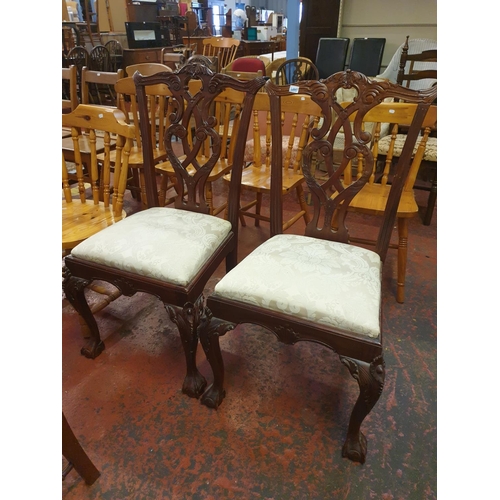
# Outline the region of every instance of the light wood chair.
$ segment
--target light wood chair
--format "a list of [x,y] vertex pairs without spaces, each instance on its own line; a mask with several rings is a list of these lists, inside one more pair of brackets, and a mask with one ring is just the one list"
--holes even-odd
[[63,92],[62,99],[62,112],[65,113],[72,111],[77,107],[79,103],[77,81],[77,69],[75,65],[72,65],[68,68],[62,68],[62,88]]
[[[241,82],[220,74],[214,75],[200,64],[185,65],[176,73],[164,73],[148,76],[134,75],[139,103],[141,132],[144,146],[145,173],[148,208],[125,218],[114,226],[104,229],[75,247],[65,259],[67,271],[64,290],[68,299],[89,326],[93,338],[83,351],[86,356],[94,358],[104,349],[98,326],[85,297],[84,288],[94,280],[103,280],[116,286],[128,297],[139,291],[155,295],[164,303],[171,320],[177,325],[185,352],[187,371],[182,390],[191,397],[198,397],[207,383],[196,367],[197,328],[203,302],[202,293],[209,278],[225,259],[228,270],[235,266],[237,257],[238,211],[240,180],[238,173],[242,171],[244,144],[247,136],[254,96],[265,81]],[[212,168],[219,159],[221,140],[217,127],[217,122],[211,111],[214,98],[227,89],[233,89],[241,94],[241,117],[237,135],[233,163],[234,180],[231,184],[229,198],[229,221],[210,215],[205,198],[205,182]],[[165,84],[172,94],[176,112],[164,137],[164,147],[175,170],[179,186],[185,186],[185,194],[176,199],[175,207],[159,207],[153,151],[154,144],[149,123],[147,88]],[[187,149],[180,154],[174,148],[175,137],[185,137],[192,125],[195,129],[193,143],[183,142]],[[198,152],[210,137],[211,153],[202,164],[198,162]],[[193,97],[188,90],[190,80],[201,80],[201,87]]]
[[132,77],[136,71],[139,71],[143,76],[147,76],[161,72],[173,72],[172,68],[164,64],[158,63],[140,63],[136,64],[130,65],[125,68],[126,76]]
[[[117,94],[118,107],[126,114],[128,123],[134,123],[136,132],[135,142],[130,154],[129,164],[130,168],[128,186],[134,197],[142,202],[143,206],[147,207],[147,200],[145,188],[144,167],[144,154],[139,124],[139,111],[135,84],[132,77],[126,77],[116,81],[115,90]],[[168,88],[164,86],[157,86],[148,90],[148,107],[150,115],[150,122],[155,130],[153,137],[155,141],[153,156],[155,164],[167,160],[167,155],[161,140],[169,123],[170,113],[167,112],[170,95]],[[111,151],[111,162],[114,162],[114,155]],[[167,73],[173,72],[169,67]]]
[[235,59],[237,50],[241,42],[237,39],[225,37],[211,37],[203,40],[203,55],[209,57],[217,57],[217,72],[224,68]]
[[[404,152],[407,143],[413,141],[413,146],[409,163],[410,167],[397,209],[396,217],[397,223],[398,243],[391,243],[388,247],[397,249],[398,253],[397,264],[397,285],[396,298],[399,303],[404,302],[405,281],[408,246],[408,219],[418,214],[418,206],[415,199],[414,188],[414,183],[422,161],[431,129],[435,126],[437,118],[437,107],[431,105],[422,123],[421,135],[414,140],[405,134],[398,134],[398,127],[407,125],[411,123],[415,112],[415,104],[399,102],[400,103],[383,103],[368,114],[368,118],[373,118],[374,128],[372,146],[373,155],[375,159],[379,158],[382,143],[384,156],[382,162],[375,161],[372,165],[366,165],[360,153],[353,158],[351,164],[344,170],[343,185],[348,186],[361,177],[366,170],[370,170],[368,181],[349,205],[348,210],[377,216],[384,216],[387,201],[391,187],[389,182],[394,182],[393,176],[394,164]],[[382,124],[388,116],[393,126],[391,134],[380,139],[380,129]],[[374,244],[377,242],[351,233],[351,241],[366,244]],[[325,83],[329,88],[338,84],[335,80],[327,79]],[[346,144],[350,143],[352,139],[346,136]],[[345,107],[351,103],[344,103]]]
[[[245,226],[245,217],[254,218],[256,227],[260,225],[260,221],[270,221],[270,215],[262,213],[263,195],[269,196],[271,187],[271,174],[272,152],[276,144],[283,149],[282,163],[283,173],[282,178],[283,182],[281,197],[290,194],[295,195],[299,210],[288,220],[283,223],[282,230],[286,230],[302,217],[306,224],[310,221],[303,186],[305,181],[301,168],[303,150],[310,138],[309,131],[318,121],[322,115],[321,108],[307,96],[290,96],[283,99],[281,123],[284,131],[278,140],[272,132],[270,101],[267,93],[259,93],[254,102],[253,117],[253,138],[246,142],[245,159],[248,165],[244,170],[242,176],[242,192],[247,191],[255,193],[255,199],[240,208],[241,224]],[[230,180],[230,175],[225,177],[226,182]],[[255,207],[254,211],[250,210]]]
[[[352,411],[341,455],[353,461],[364,463],[367,455],[367,441],[361,430],[362,423],[377,402],[383,390],[385,375],[383,336],[382,327],[391,322],[391,317],[382,317],[382,272],[399,202],[411,165],[411,157],[417,137],[435,94],[434,90],[415,92],[389,82],[371,82],[357,72],[341,72],[328,82],[297,82],[297,96],[307,95],[322,108],[323,118],[311,131],[312,139],[303,150],[303,172],[312,195],[313,215],[303,235],[282,234],[282,148],[273,148],[271,193],[273,236],[258,247],[220,280],[208,297],[199,329],[200,339],[213,372],[213,381],[201,398],[201,403],[216,409],[225,397],[224,362],[219,338],[243,323],[251,323],[272,332],[282,343],[293,344],[302,341],[313,341],[334,351],[359,385],[359,396]],[[361,129],[363,120],[388,122],[393,119],[393,112],[407,105],[398,103],[383,112],[376,110],[385,98],[403,98],[413,104],[407,143],[398,161],[397,172],[380,223],[375,251],[351,244],[347,223],[348,208],[357,194],[369,180],[376,157],[370,146],[371,137]],[[282,100],[290,96],[289,87],[276,86],[271,80],[265,85],[271,97],[272,138],[279,141],[282,134]],[[335,99],[336,90],[342,86],[358,88],[361,95],[370,97],[357,99],[344,108]],[[340,181],[355,157],[365,165],[361,177],[348,186]],[[339,129],[344,129],[345,141],[344,160],[339,168],[334,168],[333,145]],[[319,154],[325,163],[327,175],[320,179],[313,174],[313,162]],[[232,390],[238,400],[236,382],[232,382]],[[337,229],[333,228],[333,214],[337,215]],[[332,190],[339,194],[332,196]]]
[[125,76],[123,69],[119,69],[115,72],[95,71],[85,67],[82,69],[81,88],[81,100],[82,104],[93,104],[117,107],[117,97],[114,87],[117,81]]
[[[124,114],[119,109],[81,104],[74,111],[62,115],[62,124],[71,130],[74,155],[74,162],[72,166],[75,172],[76,184],[70,184],[69,165],[63,154],[62,169],[62,186],[63,190],[62,209],[62,251],[67,252],[92,235],[124,218],[126,214],[123,208],[123,197],[125,189],[129,157],[135,135],[135,127],[126,123]],[[103,141],[104,157],[102,163],[98,158],[98,148],[97,144],[99,137]],[[114,148],[115,160],[113,173],[111,173],[110,152]],[[90,155],[90,161],[84,165],[83,155]]]

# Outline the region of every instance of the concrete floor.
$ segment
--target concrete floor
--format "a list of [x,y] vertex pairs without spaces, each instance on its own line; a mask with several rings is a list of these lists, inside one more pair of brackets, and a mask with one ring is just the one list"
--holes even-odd
[[[280,344],[273,335],[256,326],[241,326],[220,339],[226,370],[226,398],[217,412],[180,393],[185,367],[180,339],[159,299],[140,293],[133,297],[120,297],[97,315],[106,350],[94,361],[80,356],[82,341],[77,315],[64,297],[62,301],[63,344],[62,355],[62,408],[74,432],[102,475],[91,487],[73,470],[61,484],[64,499],[285,499],[434,499],[437,493],[436,396],[436,211],[431,226],[424,226],[418,216],[410,221],[406,298],[404,305],[395,301],[396,251],[390,249],[385,268],[383,284],[384,310],[384,354],[386,362],[386,384],[380,400],[361,426],[369,442],[366,464],[356,464],[340,457],[351,409],[358,394],[357,384],[335,354],[322,346],[302,342],[294,346]],[[240,234],[240,258],[268,237],[268,224],[256,229],[250,220]],[[211,370],[200,347],[197,366],[210,382]],[[355,215],[355,230],[367,231],[370,218]],[[222,265],[206,287],[208,293],[225,271]],[[429,194],[417,190],[418,203],[423,206]],[[300,233],[304,226],[299,222],[288,231]],[[134,201],[128,201],[127,210],[135,210]]]

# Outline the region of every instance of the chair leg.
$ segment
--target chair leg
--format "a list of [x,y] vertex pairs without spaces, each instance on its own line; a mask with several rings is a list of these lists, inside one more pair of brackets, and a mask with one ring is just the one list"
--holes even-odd
[[68,300],[86,324],[87,328],[85,330],[90,336],[85,346],[82,347],[81,354],[90,359],[94,359],[104,350],[105,346],[100,337],[99,328],[85,297],[85,289],[92,281],[73,276],[66,267],[64,271],[65,275],[63,282],[63,290]]
[[398,303],[404,303],[405,287],[405,280],[407,260],[408,242],[408,219],[401,216],[398,220],[398,247],[397,270],[397,288],[396,299]]
[[68,423],[63,412],[62,419],[62,454],[69,462],[71,467],[67,468],[65,472],[63,472],[63,480],[66,476],[66,475],[73,467],[84,480],[86,484],[91,485],[97,480],[100,475],[99,471],[92,462],[86,453],[83,449]]
[[340,356],[341,362],[346,365],[352,375],[357,381],[360,389],[360,393],[351,414],[347,435],[342,451],[342,456],[357,462],[364,463],[366,458],[367,446],[367,442],[366,438],[360,430],[361,424],[379,399],[383,389],[385,377],[385,363],[381,354],[373,360],[370,364],[350,358]]
[[200,296],[195,304],[188,303],[181,307],[165,304],[166,309],[172,322],[176,324],[180,335],[185,355],[187,372],[182,387],[182,392],[193,398],[198,398],[203,392],[207,383],[204,377],[198,370],[196,364],[196,354],[198,343],[198,328],[203,306],[203,296]]
[[199,333],[201,343],[212,370],[214,378],[213,382],[206,390],[200,399],[201,403],[211,408],[217,409],[222,402],[225,396],[224,383],[224,365],[219,342],[219,338],[229,331],[234,329],[235,325],[212,317],[211,312],[206,306],[200,322]]

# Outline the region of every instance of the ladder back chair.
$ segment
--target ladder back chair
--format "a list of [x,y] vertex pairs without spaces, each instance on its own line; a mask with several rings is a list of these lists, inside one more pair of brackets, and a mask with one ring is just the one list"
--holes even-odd
[[217,57],[217,72],[224,68],[236,58],[236,54],[240,41],[234,38],[222,37],[211,37],[203,40],[203,55],[209,57]]
[[[271,188],[273,236],[254,250],[216,284],[213,292],[208,296],[199,331],[201,342],[213,371],[213,381],[201,398],[202,403],[216,409],[224,399],[224,367],[219,338],[242,323],[251,323],[269,330],[282,342],[292,344],[302,341],[316,342],[336,352],[359,386],[359,396],[352,411],[342,452],[343,457],[362,463],[366,461],[367,441],[361,430],[361,424],[378,400],[383,390],[385,374],[382,325],[392,318],[382,318],[382,286],[381,273],[400,198],[410,167],[411,155],[424,119],[434,98],[434,91],[415,92],[389,82],[371,82],[364,75],[349,71],[335,74],[326,86],[323,82],[299,82],[297,95],[306,94],[322,108],[323,119],[311,131],[312,139],[303,150],[303,172],[312,195],[313,213],[304,235],[280,234],[282,226],[281,194],[282,186],[282,148],[274,148]],[[381,222],[375,251],[351,244],[347,224],[348,206],[368,181],[376,158],[371,148],[371,135],[362,130],[362,120],[375,121],[370,115],[387,98],[399,98],[415,103],[407,142],[398,162],[397,171]],[[290,95],[289,88],[277,86],[269,80],[265,85],[271,99],[272,136],[281,137],[281,101]],[[362,155],[363,174],[348,185],[342,184],[342,177],[352,160]],[[343,128],[346,140],[343,161],[337,169],[333,161],[333,145],[337,134]],[[339,87],[358,88],[359,97],[344,108],[334,98]],[[315,176],[312,165],[318,154],[325,163],[327,176],[319,178]],[[386,121],[392,116],[391,110],[387,109]],[[336,229],[332,225],[337,214]],[[382,119],[381,113],[377,113],[377,120]],[[396,102],[394,110],[402,105]]]
[[[293,193],[299,206],[297,212],[283,223],[282,231],[286,230],[303,217],[306,225],[309,221],[309,215],[303,188],[305,181],[301,168],[303,151],[310,138],[310,129],[316,126],[322,115],[322,109],[308,96],[288,96],[282,100],[281,115],[282,133],[280,138],[273,135],[272,130],[270,102],[268,93],[259,93],[254,102],[253,117],[253,138],[247,141],[245,153],[245,161],[247,165],[242,174],[242,192],[247,191],[255,193],[255,198],[240,208],[240,221],[245,226],[245,216],[255,219],[255,226],[259,226],[261,221],[270,221],[270,213],[263,213],[263,196],[269,197],[271,189],[272,151],[276,144],[283,149],[282,160],[282,196]],[[225,179],[230,181],[230,175]]]
[[[238,204],[244,145],[248,130],[254,96],[265,81],[240,82],[225,75],[214,74],[200,64],[189,64],[174,73],[162,73],[146,77],[136,73],[134,77],[139,102],[141,131],[144,148],[145,173],[148,208],[127,217],[118,223],[101,231],[75,247],[65,259],[67,271],[64,287],[68,299],[89,326],[92,337],[83,354],[94,359],[104,348],[97,323],[86,300],[84,289],[92,280],[102,280],[113,284],[127,296],[132,296],[139,290],[156,296],[164,303],[170,319],[177,325],[185,353],[187,371],[182,391],[192,397],[198,397],[207,383],[196,367],[197,329],[203,300],[202,293],[209,278],[225,259],[227,271],[235,266],[237,257]],[[233,166],[234,180],[231,185],[229,199],[229,220],[211,216],[205,198],[205,182],[220,154],[221,139],[217,127],[217,120],[211,113],[214,98],[228,88],[241,93],[241,119],[237,135]],[[184,194],[176,198],[175,207],[158,207],[158,195],[146,90],[157,85],[164,85],[169,88],[174,102],[171,122],[163,138],[169,160],[175,169],[179,186],[185,186]],[[185,148],[180,156],[174,147],[175,137],[185,138],[191,126],[195,129],[193,143],[183,142]],[[211,155],[207,156],[204,163],[198,162],[198,151],[211,139]],[[195,95],[189,92],[189,82],[197,79],[202,83]]]

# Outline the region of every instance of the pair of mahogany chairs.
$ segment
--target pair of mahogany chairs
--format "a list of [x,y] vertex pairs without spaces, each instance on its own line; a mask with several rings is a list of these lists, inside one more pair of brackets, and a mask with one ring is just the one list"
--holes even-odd
[[[243,82],[222,74],[214,74],[200,64],[188,64],[177,72],[133,77],[137,90],[143,147],[148,208],[103,228],[73,248],[65,259],[66,273],[63,287],[68,299],[89,326],[91,338],[83,353],[93,358],[105,348],[95,319],[86,301],[85,288],[95,279],[115,284],[127,297],[139,291],[153,294],[163,302],[182,339],[187,364],[183,392],[216,409],[225,397],[223,356],[218,339],[241,323],[254,323],[275,334],[283,342],[313,341],[335,351],[358,383],[360,392],[351,415],[342,454],[353,461],[365,462],[367,442],[359,427],[381,395],[385,375],[382,325],[391,318],[382,318],[382,270],[404,185],[412,166],[413,148],[422,128],[435,118],[432,105],[437,89],[416,92],[389,82],[372,82],[357,72],[341,72],[324,81],[298,82],[293,89],[268,81],[264,86],[269,97],[272,132],[281,147],[272,148],[271,181],[271,237],[238,264],[237,258],[241,184],[246,143],[256,96],[264,84],[264,78]],[[364,131],[364,121],[412,123],[389,188],[374,251],[351,244],[346,223],[351,202],[370,185],[376,162],[376,138]],[[283,180],[282,111],[288,99],[310,99],[321,111],[321,119],[308,122],[309,139],[302,152],[302,171],[311,194],[312,216],[303,235],[283,234],[282,193]],[[214,101],[226,93],[239,103],[238,121],[231,131],[235,143],[227,204],[227,218],[211,215],[205,196],[205,184],[221,155],[222,143]],[[147,109],[147,88],[164,84],[171,93],[171,119],[163,137],[167,157],[175,173],[179,193],[173,206],[159,206],[153,150],[152,130]],[[213,372],[213,382],[208,388],[195,363],[199,338]],[[225,259],[226,274],[206,299],[203,294],[208,280]],[[342,128],[345,146],[340,166],[333,162],[333,143]],[[334,97],[339,88],[356,88],[357,98],[350,103],[338,103]],[[326,167],[319,177],[312,166],[319,157]],[[384,102],[393,97],[402,102]],[[177,149],[175,138],[183,145]]]

